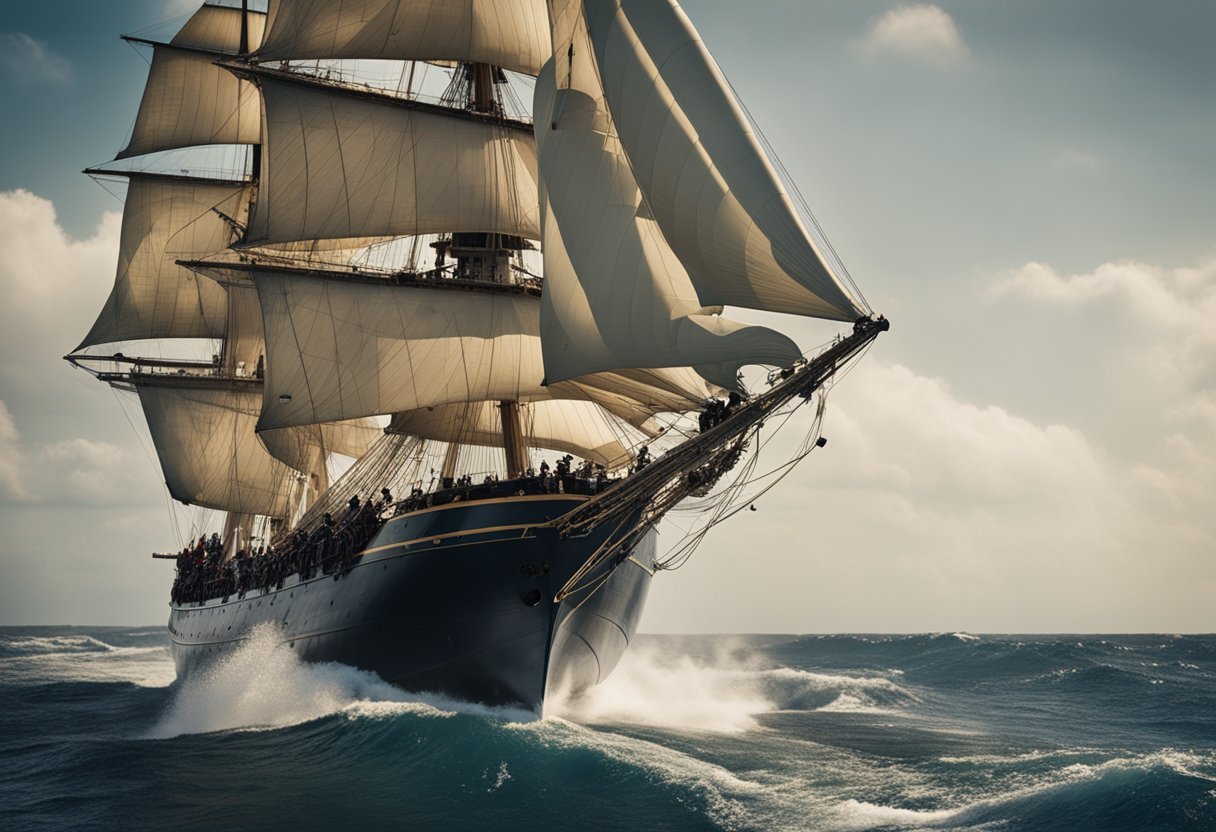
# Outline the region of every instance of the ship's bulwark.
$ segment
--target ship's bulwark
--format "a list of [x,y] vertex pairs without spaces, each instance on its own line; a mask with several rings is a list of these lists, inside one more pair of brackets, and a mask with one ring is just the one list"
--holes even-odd
[[169,625],[178,677],[185,677],[236,649],[257,625],[280,627],[283,640],[306,662],[334,661],[365,669],[406,690],[435,692],[474,702],[540,709],[547,689],[580,689],[607,678],[636,630],[649,588],[656,534],[649,532],[605,582],[593,574],[586,582],[599,588],[575,593],[558,605],[552,598],[613,530],[614,523],[583,538],[564,539],[537,525],[564,513],[585,497],[553,494],[481,501],[422,510],[389,519],[346,575],[322,575],[303,582],[291,575],[280,590],[248,592],[245,598],[172,607]]

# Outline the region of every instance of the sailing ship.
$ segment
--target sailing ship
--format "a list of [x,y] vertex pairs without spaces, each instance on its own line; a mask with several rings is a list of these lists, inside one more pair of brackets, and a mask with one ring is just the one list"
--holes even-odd
[[[263,624],[306,661],[336,661],[373,671],[401,688],[540,709],[548,690],[586,688],[609,675],[635,634],[653,575],[686,559],[699,534],[659,554],[656,526],[678,504],[701,508],[706,528],[728,515],[751,481],[760,428],[817,401],[800,457],[819,445],[826,387],[884,330],[808,213],[800,211],[719,68],[675,0],[270,0],[265,10],[204,4],[170,40],[126,39],[152,47],[149,77],[127,147],[90,176],[127,180],[116,283],[94,326],[68,360],[139,400],[172,499],[224,515],[223,533],[182,551],[167,624],[179,675],[187,675],[234,650]],[[776,329],[731,320],[725,307],[765,310],[847,324],[810,356]]]

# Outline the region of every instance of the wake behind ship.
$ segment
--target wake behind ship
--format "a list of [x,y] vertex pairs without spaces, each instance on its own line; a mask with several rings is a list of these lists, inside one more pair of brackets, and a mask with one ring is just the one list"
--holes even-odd
[[[548,690],[591,686],[609,675],[636,631],[653,574],[683,563],[697,543],[763,480],[753,471],[760,427],[780,425],[805,402],[818,402],[796,461],[819,446],[827,386],[888,324],[868,307],[809,214],[797,209],[716,64],[675,0],[370,0],[366,3],[270,1],[266,10],[204,4],[169,41],[127,38],[153,49],[149,78],[129,142],[113,163],[86,173],[127,181],[116,283],[94,326],[68,360],[139,399],[171,497],[195,510],[178,564],[169,624],[179,674],[186,675],[226,655],[259,627],[270,627],[306,661],[339,661],[370,670],[402,688],[539,709]],[[851,324],[810,356],[778,330],[729,320],[728,305]],[[681,503],[703,510],[703,527],[659,556],[656,526]],[[772,368],[751,391],[742,379],[748,365]]]

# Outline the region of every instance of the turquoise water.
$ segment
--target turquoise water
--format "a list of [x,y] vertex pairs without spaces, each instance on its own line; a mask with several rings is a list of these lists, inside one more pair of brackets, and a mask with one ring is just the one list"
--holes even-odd
[[550,703],[545,718],[402,693],[367,674],[337,665],[303,665],[265,633],[207,678],[176,686],[163,628],[0,628],[0,829],[307,829],[1170,830],[1216,830],[1216,636],[756,636],[642,637],[609,682],[584,699]]

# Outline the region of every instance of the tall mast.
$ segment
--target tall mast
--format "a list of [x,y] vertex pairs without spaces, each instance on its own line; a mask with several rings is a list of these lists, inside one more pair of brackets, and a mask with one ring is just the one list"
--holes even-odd
[[442,483],[446,484],[442,487],[450,487],[451,482],[454,480],[461,446],[457,441],[449,443],[442,465],[440,477]]
[[[475,279],[510,282],[510,256],[519,249],[510,245],[509,240],[496,233],[455,233],[452,242],[452,251],[457,259],[457,274]],[[506,458],[506,471],[508,478],[522,476],[527,467],[528,453],[522,431],[522,424],[518,401],[504,400],[498,404],[503,436],[503,446]],[[499,110],[495,95],[495,80],[500,70],[491,64],[478,62],[467,65],[470,83],[468,100],[470,109],[479,113],[493,114]],[[445,472],[448,467],[445,459]]]
[[494,67],[486,63],[471,63],[472,81],[470,91],[470,100],[471,108],[476,112],[489,113],[494,111]]
[[519,405],[517,401],[500,401],[499,408],[503,434],[507,474],[508,478],[515,478],[523,475],[527,466],[528,455],[522,432]]
[[[241,13],[240,38],[238,52],[241,59],[248,60],[250,51],[249,36],[249,19],[248,0],[242,0]],[[261,154],[262,146],[260,141],[251,145],[251,166],[250,177],[255,182],[259,179],[261,164]]]
[[240,28],[240,38],[238,52],[243,57],[247,57],[249,52],[248,31],[248,0],[242,0]]

